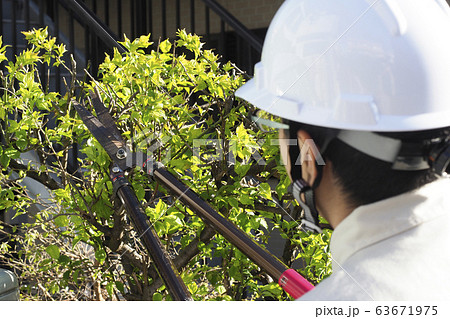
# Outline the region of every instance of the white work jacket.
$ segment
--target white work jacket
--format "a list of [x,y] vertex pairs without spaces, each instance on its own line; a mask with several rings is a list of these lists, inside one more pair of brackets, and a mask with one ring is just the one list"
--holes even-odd
[[330,245],[333,273],[314,288],[297,300],[405,300],[450,300],[450,179],[446,178],[429,184],[417,190],[357,208],[337,226],[332,235]]

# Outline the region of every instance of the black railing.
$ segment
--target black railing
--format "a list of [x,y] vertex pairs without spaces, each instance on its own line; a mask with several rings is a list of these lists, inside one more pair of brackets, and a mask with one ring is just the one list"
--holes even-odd
[[[99,65],[104,59],[106,53],[111,54],[114,46],[124,53],[124,49],[116,42],[121,38],[116,34],[125,34],[131,39],[150,32],[154,42],[158,43],[157,39],[175,35],[176,29],[185,28],[189,32],[201,34],[206,45],[214,49],[226,60],[232,61],[251,75],[254,63],[259,60],[262,41],[214,0],[173,0],[169,1],[163,0],[133,0],[127,1],[115,0],[0,0],[0,33],[3,37],[4,44],[8,44],[7,56],[10,60],[28,46],[21,32],[34,28],[47,27],[51,36],[56,36],[60,42],[65,43],[69,52],[76,60],[79,77],[85,77],[84,69],[89,69],[90,73],[95,76]],[[70,77],[62,68],[49,69],[41,64],[40,78],[44,87],[48,87],[50,91],[64,93],[65,89],[64,79]],[[70,157],[70,171],[75,171],[77,167],[77,155]],[[74,144],[74,154],[77,154],[77,146]],[[230,29],[235,31],[226,31],[226,26]]]
[[[12,46],[6,51],[9,59],[25,48],[26,44],[20,32],[35,28],[48,26],[50,35],[57,37],[59,41],[65,43],[70,54],[74,56],[80,72],[89,65],[91,73],[95,75],[106,53],[110,53],[117,40],[121,40],[124,34],[132,39],[144,34],[151,34],[151,40],[157,43],[160,38],[173,37],[178,29],[184,28],[189,32],[196,33],[202,36],[206,46],[213,49],[226,60],[232,61],[242,69],[251,74],[255,63],[259,60],[265,30],[258,30],[260,37],[248,29],[224,8],[214,0],[132,0],[128,1],[116,0],[1,0],[0,15],[2,19],[0,26],[0,33],[3,37],[3,43]],[[51,83],[51,89],[61,91],[62,85],[60,71],[55,71],[55,74],[50,73],[55,80],[42,78],[47,83]]]

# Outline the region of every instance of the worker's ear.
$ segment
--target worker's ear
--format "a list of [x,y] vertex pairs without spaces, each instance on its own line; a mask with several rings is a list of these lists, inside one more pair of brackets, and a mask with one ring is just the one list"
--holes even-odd
[[318,173],[316,165],[316,161],[318,156],[321,158],[316,146],[310,135],[306,131],[300,130],[297,133],[298,142],[300,149],[300,161],[302,172],[302,178],[311,186],[313,185]]

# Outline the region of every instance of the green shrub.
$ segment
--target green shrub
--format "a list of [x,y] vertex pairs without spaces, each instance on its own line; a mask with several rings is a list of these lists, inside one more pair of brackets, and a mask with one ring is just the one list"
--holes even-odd
[[[199,37],[179,30],[176,42],[162,41],[153,49],[148,36],[122,42],[128,53],[107,56],[94,77],[86,73],[84,81],[76,77],[75,66],[64,63],[65,46],[48,37],[46,28],[24,33],[31,46],[12,61],[6,61],[4,46],[0,50],[0,61],[7,71],[1,75],[0,119],[2,123],[0,157],[1,172],[0,209],[28,217],[29,222],[16,225],[1,222],[0,231],[7,239],[0,244],[2,264],[14,269],[21,279],[21,299],[42,300],[68,299],[89,300],[113,299],[142,300],[168,300],[170,296],[158,276],[152,263],[122,208],[112,197],[112,186],[109,176],[110,159],[76,114],[70,101],[75,98],[90,107],[90,91],[96,87],[125,139],[137,147],[149,151],[173,173],[216,209],[263,245],[267,243],[276,228],[288,239],[282,259],[289,264],[299,257],[305,259],[309,266],[298,270],[314,284],[330,274],[327,240],[330,234],[308,235],[299,231],[297,222],[283,215],[288,204],[293,200],[285,194],[289,181],[280,162],[278,148],[272,140],[277,138],[276,132],[262,132],[251,122],[252,106],[234,98],[233,93],[244,81],[244,75],[230,63],[223,64],[211,50],[203,50]],[[287,295],[256,265],[208,227],[189,209],[166,192],[162,186],[150,181],[139,170],[130,172],[129,178],[152,224],[172,257],[195,300],[290,299]],[[66,92],[63,96],[42,86],[38,71],[43,64],[52,71],[58,67],[68,72]],[[42,184],[43,194],[34,194],[29,185],[32,179]],[[79,154],[76,170],[71,172],[71,154],[75,148]],[[159,147],[151,147],[147,142],[156,142]]]

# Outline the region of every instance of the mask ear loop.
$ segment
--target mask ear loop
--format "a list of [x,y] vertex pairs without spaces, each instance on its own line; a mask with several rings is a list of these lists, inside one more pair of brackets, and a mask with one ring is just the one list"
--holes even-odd
[[[304,211],[301,219],[302,227],[304,230],[316,233],[323,233],[322,229],[326,228],[331,229],[330,225],[324,225],[319,223],[319,215],[316,206],[314,190],[319,186],[323,175],[323,166],[316,163],[317,175],[312,186],[309,186],[302,176],[301,168],[294,170],[295,164],[300,154],[300,148],[296,145],[288,145],[291,165],[291,177],[294,182],[292,185],[291,192]],[[322,147],[319,149],[323,155],[329,144],[337,134],[335,131],[334,134],[330,134],[323,143]],[[288,134],[291,139],[297,139],[297,128],[293,125],[289,125],[290,129]],[[304,200],[302,200],[301,194],[304,194]]]
[[[301,219],[301,227],[306,231],[310,231],[316,233],[322,233],[322,229],[319,224],[319,215],[315,203],[314,190],[302,179],[297,179],[293,184],[292,192],[295,198],[303,209],[303,215]],[[304,195],[305,200],[303,201],[301,197],[302,192]]]
[[[319,214],[316,208],[314,190],[320,183],[322,176],[322,167],[316,164],[318,175],[314,182],[314,184],[311,188],[302,177],[302,173],[301,166],[299,169],[295,169],[297,161],[300,155],[300,150],[297,144],[295,145],[288,145],[288,149],[290,162],[290,172],[292,180],[294,181],[291,192],[303,210],[301,221],[301,228],[306,231],[310,231],[316,233],[322,233],[322,229],[319,225]],[[288,129],[288,135],[290,139],[297,139],[297,129]],[[303,192],[305,200],[303,202],[301,195]]]
[[429,158],[430,165],[434,173],[439,177],[443,176],[448,178],[450,175],[450,137],[447,140],[438,145],[434,147],[430,153]]

